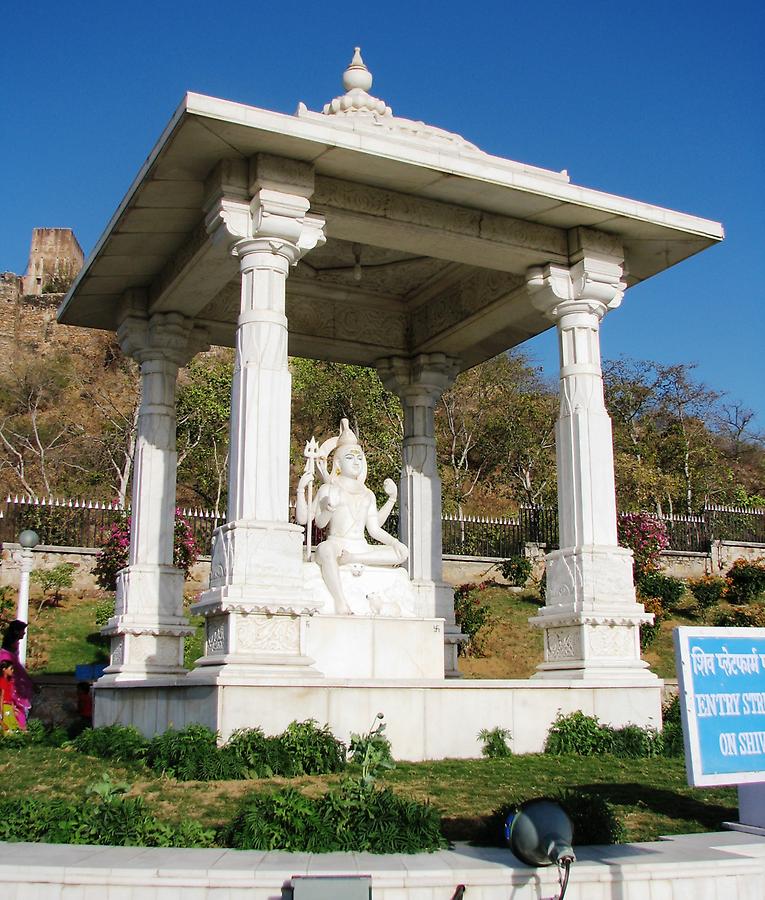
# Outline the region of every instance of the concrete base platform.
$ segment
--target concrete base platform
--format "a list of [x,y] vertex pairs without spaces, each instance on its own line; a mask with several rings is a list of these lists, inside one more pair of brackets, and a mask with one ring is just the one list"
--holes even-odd
[[224,740],[237,728],[260,726],[269,734],[279,733],[293,720],[313,719],[329,726],[335,736],[347,742],[352,732],[366,733],[379,711],[384,714],[394,758],[411,761],[448,758],[473,758],[482,755],[478,731],[498,727],[509,729],[514,753],[542,752],[549,727],[558,714],[580,710],[616,727],[630,723],[661,727],[661,682],[653,676],[631,682],[540,680],[393,680],[289,679],[275,680],[241,679],[223,672],[215,684],[199,683],[197,670],[186,678],[154,679],[110,686],[108,675],[96,683],[94,725],[132,724],[148,736],[198,721],[219,732]]
[[[291,897],[292,876],[347,875],[361,874],[371,876],[372,900],[451,900],[458,885],[465,885],[465,900],[545,900],[559,896],[556,868],[533,869],[518,862],[509,850],[458,845],[452,850],[432,854],[379,856],[365,853],[343,853],[319,855],[227,850],[175,850],[34,844],[0,844],[0,892],[5,900],[158,900],[280,900]],[[565,900],[761,900],[765,895],[765,839],[735,832],[677,836],[651,843],[575,848],[579,860],[573,866]]]

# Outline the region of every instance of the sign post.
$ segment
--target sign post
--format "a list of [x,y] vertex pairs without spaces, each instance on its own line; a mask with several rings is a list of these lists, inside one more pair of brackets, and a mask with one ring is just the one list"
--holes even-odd
[[741,825],[753,829],[765,829],[765,803],[759,802],[765,792],[765,628],[713,628],[677,627],[674,634],[688,781],[691,786],[739,785]]

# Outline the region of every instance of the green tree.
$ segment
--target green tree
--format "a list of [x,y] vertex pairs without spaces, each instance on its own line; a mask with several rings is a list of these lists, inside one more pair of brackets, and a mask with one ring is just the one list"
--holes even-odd
[[233,368],[232,352],[220,351],[213,354],[200,356],[185,370],[179,384],[177,402],[178,483],[196,496],[218,514],[225,508]]
[[290,364],[293,379],[292,388],[293,401],[292,460],[299,472],[303,467],[303,450],[305,441],[313,435],[320,441],[338,432],[341,418],[347,418],[351,427],[363,444],[370,472],[370,485],[374,488],[387,477],[397,477],[401,464],[401,445],[403,437],[403,415],[400,402],[394,394],[386,390],[373,368],[299,358],[292,358]]

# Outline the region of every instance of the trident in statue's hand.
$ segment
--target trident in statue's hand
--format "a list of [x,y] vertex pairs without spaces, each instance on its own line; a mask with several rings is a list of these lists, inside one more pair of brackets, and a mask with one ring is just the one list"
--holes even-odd
[[[319,444],[313,436],[306,443],[304,450],[304,455],[306,462],[303,476],[301,479],[301,483],[307,482],[307,512],[306,533],[306,560],[310,562],[312,550],[312,529],[314,512],[313,509],[313,478],[319,453]],[[310,479],[305,477],[310,475]]]

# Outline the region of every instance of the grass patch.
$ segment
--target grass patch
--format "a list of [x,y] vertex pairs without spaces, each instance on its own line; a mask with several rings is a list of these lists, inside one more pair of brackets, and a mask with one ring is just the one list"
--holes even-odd
[[523,679],[530,677],[543,658],[543,635],[541,630],[532,628],[527,620],[539,612],[539,607],[532,592],[516,593],[504,587],[488,587],[474,594],[489,611],[489,622],[480,633],[483,638],[483,657],[460,657],[459,670],[466,678]]
[[34,674],[73,674],[77,664],[108,663],[108,648],[100,639],[95,619],[96,606],[103,595],[95,591],[78,592],[66,592],[59,606],[46,606],[39,613],[36,608],[32,609],[29,634],[30,646],[30,671]]
[[[555,757],[534,754],[503,759],[446,760],[420,763],[401,763],[378,782],[407,798],[431,802],[443,814],[445,835],[451,840],[470,840],[484,838],[485,820],[510,797],[528,798],[553,793],[565,787],[596,792],[614,805],[630,841],[656,840],[662,834],[713,831],[738,814],[735,788],[695,789],[688,787],[682,759],[621,759],[607,755],[596,757],[563,756]],[[18,751],[0,747],[0,798],[12,801],[34,796],[67,800],[84,793],[87,786],[108,772],[113,780],[131,784],[129,795],[143,797],[150,812],[166,821],[176,823],[186,816],[207,828],[222,825],[232,818],[243,796],[253,791],[272,793],[288,785],[315,798],[339,781],[340,775],[276,778],[246,781],[186,782],[155,775],[140,764],[110,764],[70,750],[31,746]]]

